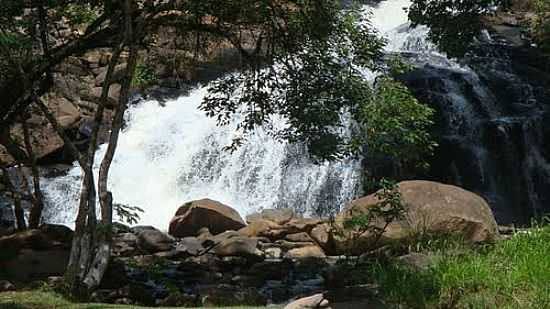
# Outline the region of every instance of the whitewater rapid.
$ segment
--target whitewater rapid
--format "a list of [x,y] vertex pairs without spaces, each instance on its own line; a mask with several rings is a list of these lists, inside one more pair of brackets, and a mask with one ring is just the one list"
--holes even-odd
[[[130,107],[126,115],[127,125],[121,134],[115,158],[112,165],[109,183],[115,202],[140,207],[145,210],[138,223],[165,229],[178,207],[187,201],[207,197],[233,206],[242,216],[264,208],[289,207],[299,212],[314,215],[319,212],[336,211],[361,194],[362,172],[360,158],[351,158],[343,161],[317,165],[310,161],[304,147],[278,141],[260,128],[248,137],[245,143],[234,153],[222,151],[223,147],[231,143],[238,119],[226,127],[218,127],[215,120],[207,117],[198,107],[207,92],[206,87],[199,87],[186,96],[161,105],[155,101],[143,101]],[[430,52],[432,48],[426,39],[426,28],[409,29],[404,8],[410,6],[410,1],[398,0],[388,0],[371,9],[371,22],[388,40],[388,52],[403,51]],[[43,184],[47,205],[44,216],[47,222],[73,226],[81,181],[81,171],[76,165],[64,176],[44,180]],[[104,145],[99,148],[96,160],[98,165],[106,149]],[[284,119],[274,119],[274,126],[285,126]]]

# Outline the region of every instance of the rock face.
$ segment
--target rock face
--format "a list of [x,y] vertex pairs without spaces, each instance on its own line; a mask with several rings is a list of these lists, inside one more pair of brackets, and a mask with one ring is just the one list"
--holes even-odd
[[[399,183],[399,188],[402,198],[402,202],[405,209],[404,219],[391,223],[384,234],[383,239],[389,241],[400,241],[421,234],[456,235],[463,237],[468,242],[492,242],[498,238],[498,228],[491,210],[483,198],[473,193],[455,186],[426,181],[406,181]],[[354,201],[340,216],[338,220],[342,221],[368,212],[370,208],[379,203],[379,199],[373,194]],[[364,235],[365,239],[372,235]]]
[[246,226],[238,212],[230,207],[219,202],[208,199],[200,200],[189,202],[179,208],[174,217],[170,223],[169,234],[176,237],[197,236],[198,232],[201,228],[207,227],[212,234],[218,234],[230,230],[238,230]]

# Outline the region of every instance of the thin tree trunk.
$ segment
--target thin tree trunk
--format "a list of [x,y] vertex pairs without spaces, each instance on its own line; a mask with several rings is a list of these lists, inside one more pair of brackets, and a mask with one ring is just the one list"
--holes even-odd
[[[83,190],[81,196],[81,205],[70,259],[65,278],[74,293],[85,296],[98,287],[109,264],[111,249],[112,195],[107,190],[107,183],[108,171],[113,157],[127,104],[129,89],[136,63],[137,51],[133,43],[132,20],[130,0],[124,2],[124,19],[126,26],[126,31],[122,35],[120,45],[114,50],[103,85],[100,102],[95,114],[94,121],[85,170],[90,171],[90,174],[85,175]],[[103,119],[104,108],[108,99],[108,94],[112,81],[112,76],[125,44],[130,46],[130,56],[127,64],[125,81],[121,87],[120,102],[115,113],[106,158],[103,159],[100,169],[99,194],[101,209],[101,222],[97,224],[95,204],[95,189],[92,172],[98,137]]]
[[32,145],[30,137],[30,132],[28,127],[27,118],[23,122],[23,129],[24,141],[28,159],[31,170],[32,175],[33,187],[33,192],[31,195],[32,206],[29,215],[29,228],[34,229],[39,228],[40,220],[42,215],[43,207],[43,198],[42,193],[40,187],[40,177],[36,162],[36,158],[34,154]]
[[132,8],[130,0],[124,0],[124,16],[126,27],[125,40],[129,46],[129,56],[127,63],[124,80],[122,84],[119,99],[111,129],[109,142],[106,153],[101,163],[98,182],[99,199],[101,208],[101,226],[106,229],[97,235],[97,250],[90,270],[84,280],[84,284],[87,286],[88,290],[92,290],[98,286],[108,266],[111,252],[111,231],[113,212],[112,195],[108,188],[108,180],[109,172],[115,153],[118,144],[118,140],[124,121],[124,114],[127,109],[131,84],[137,62],[138,50],[135,41],[132,17]]

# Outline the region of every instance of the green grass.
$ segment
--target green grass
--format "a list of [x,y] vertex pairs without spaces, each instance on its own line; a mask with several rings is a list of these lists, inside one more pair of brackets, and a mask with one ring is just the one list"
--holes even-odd
[[512,239],[500,242],[494,246],[476,249],[450,242],[445,247],[438,243],[430,253],[435,257],[436,262],[430,270],[418,272],[392,263],[378,261],[363,268],[363,274],[369,281],[377,283],[386,302],[396,307],[417,308],[550,308],[550,227],[534,228],[528,233],[516,234]]
[[[0,293],[0,308],[3,309],[131,309],[142,309],[147,307],[132,306],[126,305],[95,304],[93,303],[83,303],[79,304],[70,302],[58,295],[52,292],[36,291],[26,291],[22,292],[10,292]],[[225,309],[264,309],[268,307],[225,307]],[[270,307],[267,308],[281,309],[277,307]]]

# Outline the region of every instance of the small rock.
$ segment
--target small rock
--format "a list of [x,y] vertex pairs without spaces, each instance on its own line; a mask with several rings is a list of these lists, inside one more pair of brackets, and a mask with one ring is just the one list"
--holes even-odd
[[313,240],[308,234],[304,232],[299,232],[301,233],[290,234],[285,237],[288,240],[294,242],[313,242]]
[[420,271],[425,271],[429,269],[433,266],[434,262],[434,258],[426,254],[416,253],[409,253],[409,254],[396,258],[396,261],[400,264],[413,270]]
[[315,245],[311,245],[311,246],[302,247],[289,250],[285,255],[286,256],[283,257],[292,259],[309,258],[323,258],[326,256],[322,249],[319,247]]
[[261,257],[261,252],[257,248],[257,240],[245,237],[240,236],[236,237],[229,238],[220,243],[213,248],[213,253],[219,256],[242,256],[247,257],[252,256],[257,257]]
[[155,230],[145,230],[141,232],[137,235],[137,244],[140,249],[145,251],[149,253],[154,253],[162,251],[168,251],[172,249],[172,246],[175,241],[174,238],[158,230],[154,229]]
[[258,220],[267,220],[275,223],[280,225],[284,224],[288,222],[292,219],[297,217],[292,209],[284,208],[278,209],[264,209],[261,213],[257,213],[247,216],[246,219],[247,222],[252,223]]
[[280,259],[282,256],[282,251],[280,248],[276,247],[271,247],[264,250],[263,249],[266,258],[275,259]]
[[323,294],[317,294],[312,296],[304,298],[299,299],[291,303],[284,307],[284,309],[330,309],[329,301],[325,299]]
[[201,243],[201,241],[194,237],[185,237],[178,242],[176,246],[176,251],[177,251],[181,254],[193,256],[196,256],[200,254],[204,249],[204,248]]
[[0,292],[12,291],[15,290],[15,286],[10,282],[6,280],[0,280]]

